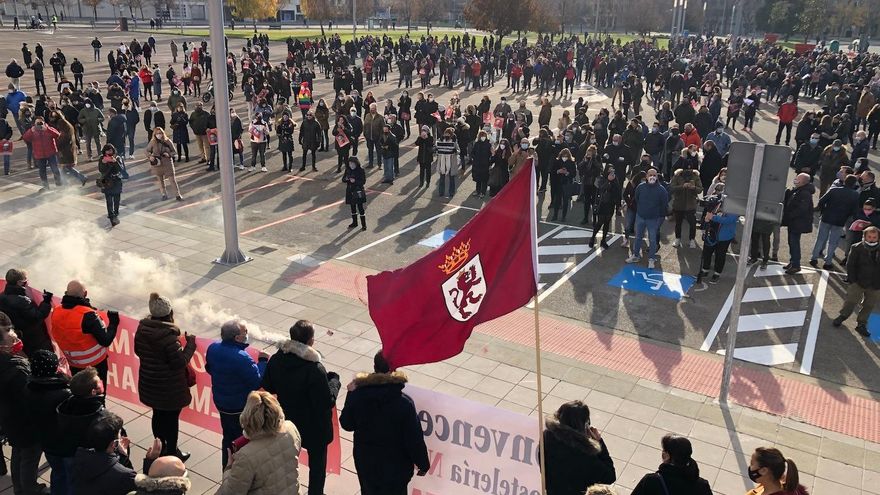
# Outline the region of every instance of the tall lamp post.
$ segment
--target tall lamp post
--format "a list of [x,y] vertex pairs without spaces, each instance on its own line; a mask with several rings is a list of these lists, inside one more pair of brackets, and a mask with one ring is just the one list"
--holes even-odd
[[227,66],[226,68],[227,54],[225,42],[223,15],[223,0],[209,0],[207,4],[208,10],[211,52],[213,52],[212,64],[214,95],[214,104],[217,126],[219,167],[221,178],[221,192],[225,245],[225,250],[220,258],[215,259],[215,263],[234,266],[251,260],[240,251],[239,245],[235,193],[235,186],[231,137],[231,121],[230,117]]

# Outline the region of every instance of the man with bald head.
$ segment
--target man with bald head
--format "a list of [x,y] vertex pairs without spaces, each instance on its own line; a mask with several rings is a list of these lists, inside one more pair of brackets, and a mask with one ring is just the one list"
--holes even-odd
[[788,230],[788,239],[790,254],[790,261],[784,268],[786,274],[793,275],[801,271],[801,250],[800,241],[803,234],[811,232],[813,228],[813,196],[815,188],[812,183],[812,177],[807,173],[799,173],[793,180],[792,187],[786,190],[784,200],[782,223]]
[[188,492],[191,486],[191,482],[186,476],[186,468],[183,462],[176,456],[163,456],[154,460],[149,467],[148,475],[138,474],[134,481],[137,488],[134,495],[151,495],[159,493],[163,495],[182,495]]
[[83,283],[77,280],[69,282],[60,306],[55,308],[51,317],[51,335],[68,361],[73,374],[90,366],[95,367],[102,381],[107,383],[108,363],[108,348],[116,337],[119,321],[118,313],[114,311],[107,311],[106,323],[90,303],[87,290]]

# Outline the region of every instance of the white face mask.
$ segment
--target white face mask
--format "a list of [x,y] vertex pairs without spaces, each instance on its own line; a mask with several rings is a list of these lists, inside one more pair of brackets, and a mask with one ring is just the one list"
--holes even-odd
[[356,167],[357,166],[353,164],[349,164],[349,168],[352,170],[354,170]]
[[878,245],[878,243],[877,241],[873,242],[870,242],[866,240],[865,243],[867,245],[873,247]]
[[657,176],[650,176],[647,178],[647,182],[650,184],[655,184],[657,181]]
[[85,108],[91,108],[91,104],[87,104],[89,103],[85,104]]
[[504,150],[506,146],[505,144],[500,144],[499,146],[501,150]]
[[562,157],[562,161],[566,162],[570,160],[569,159],[568,157]]
[[484,142],[488,139],[485,137],[480,137],[480,141],[483,142]]

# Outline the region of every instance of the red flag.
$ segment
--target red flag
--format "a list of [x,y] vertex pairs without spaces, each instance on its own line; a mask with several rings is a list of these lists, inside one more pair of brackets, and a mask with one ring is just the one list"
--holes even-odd
[[537,292],[537,251],[534,167],[531,161],[454,236],[443,245],[408,267],[367,277],[370,316],[376,325],[383,344],[383,353],[393,368],[440,361],[460,353],[475,326],[510,313],[526,304]]

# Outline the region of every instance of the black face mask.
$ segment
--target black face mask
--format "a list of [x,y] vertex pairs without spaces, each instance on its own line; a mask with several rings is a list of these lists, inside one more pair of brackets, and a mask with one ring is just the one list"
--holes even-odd
[[754,482],[758,482],[757,481],[761,476],[760,471],[759,473],[760,467],[759,470],[753,470],[749,469],[748,471],[748,475],[750,479]]

